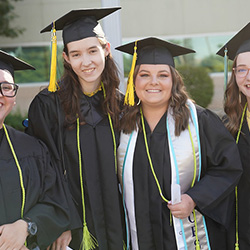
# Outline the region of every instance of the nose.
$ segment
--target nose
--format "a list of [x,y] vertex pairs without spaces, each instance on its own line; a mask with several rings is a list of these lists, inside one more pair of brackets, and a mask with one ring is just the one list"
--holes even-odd
[[91,58],[87,55],[83,55],[82,58],[82,65],[84,66],[88,66],[92,63]]
[[151,79],[151,83],[154,85],[158,84],[158,80],[156,75],[152,75]]

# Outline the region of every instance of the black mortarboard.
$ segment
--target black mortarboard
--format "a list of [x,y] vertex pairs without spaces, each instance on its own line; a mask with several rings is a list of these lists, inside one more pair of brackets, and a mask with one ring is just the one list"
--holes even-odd
[[234,59],[237,55],[241,53],[250,51],[250,23],[249,23],[244,27],[221,48],[216,54],[217,54],[224,57],[225,53],[225,47],[227,50],[227,55],[230,60],[234,60]]
[[89,37],[104,37],[104,33],[98,21],[99,20],[122,8],[120,7],[114,7],[112,8],[86,9],[73,10],[69,12],[55,21],[50,25],[49,25],[41,31],[41,33],[46,32],[50,32],[54,24],[56,30],[63,30],[63,38],[64,46],[70,42],[80,40]]
[[[175,44],[165,41],[154,37],[151,37],[143,39],[137,41],[137,58],[136,65],[145,64],[166,64],[170,65],[174,67],[174,61],[173,57],[184,55],[190,53],[195,53],[195,51]],[[133,42],[117,47],[116,49],[123,52],[133,55],[134,51],[135,42]]]
[[14,78],[14,71],[17,70],[26,70],[30,69],[35,70],[35,68],[31,65],[23,61],[22,60],[15,57],[1,50],[0,51],[0,69],[4,70],[8,70]]
[[133,78],[135,65],[148,64],[166,64],[175,67],[174,60],[173,58],[177,56],[184,55],[190,53],[194,53],[195,51],[163,40],[159,39],[155,37],[151,37],[139,40],[138,40],[115,48],[118,50],[132,55],[133,55],[132,66],[128,78],[127,91],[126,89],[125,99],[124,103],[133,106],[134,104],[134,85]]

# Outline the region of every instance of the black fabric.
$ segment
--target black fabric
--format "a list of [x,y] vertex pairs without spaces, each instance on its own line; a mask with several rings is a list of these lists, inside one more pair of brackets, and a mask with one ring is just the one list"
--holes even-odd
[[[88,97],[82,94],[80,101],[80,105],[81,111],[84,116],[86,124],[80,126],[80,138],[83,173],[84,190],[86,214],[86,219],[89,230],[97,239],[100,247],[95,249],[108,250],[117,250],[123,248],[123,241],[122,218],[121,204],[117,178],[115,170],[114,151],[112,136],[110,127],[108,117],[103,115],[100,102],[103,92],[99,92],[92,97]],[[62,129],[63,150],[63,154],[67,175],[67,183],[73,200],[72,209],[77,209],[77,213],[71,213],[73,222],[70,229],[75,229],[82,226],[82,201],[80,188],[78,155],[76,133],[76,127],[71,130],[64,128],[58,128],[58,114],[56,109],[54,100],[57,93],[49,93],[46,88],[36,96],[31,105],[29,111],[29,126],[27,132],[41,139],[48,145],[54,160],[58,163],[58,167],[62,169],[62,162],[60,158],[60,154],[57,149],[60,142],[58,135],[58,130]],[[79,234],[74,230],[73,239],[70,246],[80,247]],[[60,115],[64,120],[64,115],[60,106]]]
[[228,51],[227,53],[228,57],[230,60],[234,60],[234,59],[237,55],[241,53],[250,51],[250,23],[247,24],[229,40],[216,54],[221,55],[219,56],[224,56],[225,52],[224,51],[226,47]]
[[[201,142],[201,157],[202,165],[201,180],[194,187],[189,189],[186,193],[191,196],[197,205],[197,209],[204,215],[207,223],[211,247],[214,250],[228,250],[226,243],[226,228],[229,224],[233,213],[233,190],[239,179],[241,174],[241,165],[238,151],[233,138],[225,128],[218,117],[211,112],[197,106],[200,138]],[[161,199],[158,189],[151,171],[146,152],[144,140],[142,132],[138,134],[134,156],[133,170],[135,203],[135,212],[137,229],[139,246],[139,250],[171,250],[176,249],[176,245],[173,228],[170,224],[170,215],[166,203]],[[145,121],[149,149],[155,171],[163,191],[163,195],[170,200],[171,170],[166,125],[166,115],[165,113],[151,134],[147,121]]]
[[52,28],[53,24],[55,24],[55,30],[63,30],[63,41],[65,46],[70,42],[79,40],[90,37],[104,37],[104,33],[98,21],[103,18],[122,8],[120,7],[115,7],[113,8],[87,9],[72,10],[49,25],[42,30],[41,33],[46,32],[50,32]]
[[[38,228],[36,237],[29,238],[28,243],[29,248],[36,241],[41,249],[46,249],[46,247],[56,240],[58,236],[69,227],[68,207],[62,185],[55,171],[52,167],[48,151],[44,144],[32,137],[21,132],[17,131],[10,127],[6,126],[22,171],[24,185],[26,194],[24,216],[29,218],[37,224]],[[16,222],[21,216],[21,212],[22,196],[18,169],[5,135],[2,128],[0,134],[1,141],[0,142],[0,225]]]
[[[246,250],[250,249],[250,213],[249,215],[250,207],[249,191],[250,189],[250,170],[249,166],[250,158],[250,134],[246,119],[244,121],[242,129],[242,132],[240,136],[238,146],[241,159],[243,168],[243,173],[239,182],[237,186],[238,188],[238,204],[239,234],[239,245],[241,250]],[[235,210],[234,213],[234,219],[230,227],[229,234],[230,247],[229,250],[234,250],[235,238]]]
[[177,56],[184,55],[190,53],[194,53],[195,51],[175,44],[159,39],[155,37],[150,37],[143,39],[126,44],[115,48],[116,49],[123,52],[133,55],[134,53],[135,42],[137,42],[137,58],[136,65],[147,64],[166,64],[175,67],[173,58]]
[[34,70],[35,68],[29,64],[25,62],[20,59],[13,56],[1,50],[0,51],[0,69],[4,70],[8,70],[14,78],[14,71],[17,70],[25,70],[30,69]]

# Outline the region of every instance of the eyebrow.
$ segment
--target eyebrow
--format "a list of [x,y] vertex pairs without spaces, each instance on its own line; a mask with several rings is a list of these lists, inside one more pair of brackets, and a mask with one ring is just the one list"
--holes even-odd
[[[73,51],[69,51],[69,54],[75,53],[81,51],[79,50],[71,50]],[[95,45],[93,46],[92,46],[86,49],[89,50],[97,48],[97,46]]]
[[[169,73],[171,72],[167,70],[161,70],[157,73],[164,73],[162,72]],[[149,70],[145,70],[143,69],[141,70],[137,73],[146,72],[147,72],[147,73],[151,71]]]
[[246,66],[246,64],[238,64],[240,65],[236,65],[236,67],[239,66]]

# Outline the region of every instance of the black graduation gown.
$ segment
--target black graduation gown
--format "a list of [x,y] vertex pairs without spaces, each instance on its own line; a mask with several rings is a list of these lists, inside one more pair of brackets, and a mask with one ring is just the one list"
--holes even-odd
[[[115,167],[113,140],[108,117],[102,114],[100,103],[103,93],[100,91],[92,97],[88,97],[82,94],[80,101],[80,108],[85,118],[86,124],[80,126],[80,139],[82,163],[83,167],[84,190],[86,214],[86,219],[89,230],[97,239],[99,247],[95,249],[108,250],[114,250],[123,249],[122,211],[121,210],[120,194],[118,188],[118,182]],[[69,130],[63,127],[64,115],[56,93],[49,93],[46,88],[36,96],[31,105],[29,111],[29,125],[28,132],[44,141],[49,148],[55,161],[60,169],[66,169],[70,194],[73,199],[79,215],[73,212],[74,208],[71,206],[73,223],[72,221],[71,229],[82,227],[82,203],[79,174],[79,167],[76,134],[76,128]],[[78,235],[74,235],[70,246],[78,250],[81,241],[82,233],[77,230]]]
[[[200,107],[196,106],[198,115],[199,130],[201,145],[201,159],[202,163],[201,180],[186,192],[197,204],[197,208],[205,217],[209,234],[211,249],[227,250],[226,241],[225,228],[228,224],[232,213],[232,201],[233,197],[232,192],[240,177],[241,173],[241,165],[238,151],[233,138],[225,128],[218,117],[211,112]],[[137,140],[134,155],[133,169],[135,204],[135,213],[138,237],[139,250],[171,250],[176,249],[176,244],[173,227],[170,224],[170,214],[166,204],[161,198],[149,165],[142,132],[139,132]],[[170,200],[171,170],[166,125],[166,113],[158,123],[152,134],[146,121],[145,122],[150,153],[155,171],[165,197]]]
[[[248,121],[244,120],[242,128],[242,132],[239,138],[238,147],[242,163],[243,169],[243,173],[237,186],[238,188],[238,209],[239,243],[240,250],[250,250],[250,200],[249,196],[250,186],[250,169],[249,165],[250,159],[250,134],[247,122]],[[234,215],[233,213],[234,219],[231,225],[228,238],[230,243],[230,247],[229,250],[234,250],[235,238],[235,217],[236,211],[234,208]]]
[[[8,126],[6,126],[22,171],[24,185],[26,197],[24,211],[24,217],[29,218],[37,224],[38,229],[36,237],[40,249],[44,249],[53,242],[63,232],[69,227],[69,220],[67,204],[63,199],[64,195],[63,188],[54,170],[51,165],[49,154],[44,144],[32,137],[16,130]],[[0,225],[12,223],[21,218],[22,193],[18,169],[3,129],[0,129]],[[28,240],[29,244],[28,247],[31,247],[36,240],[34,236]]]

